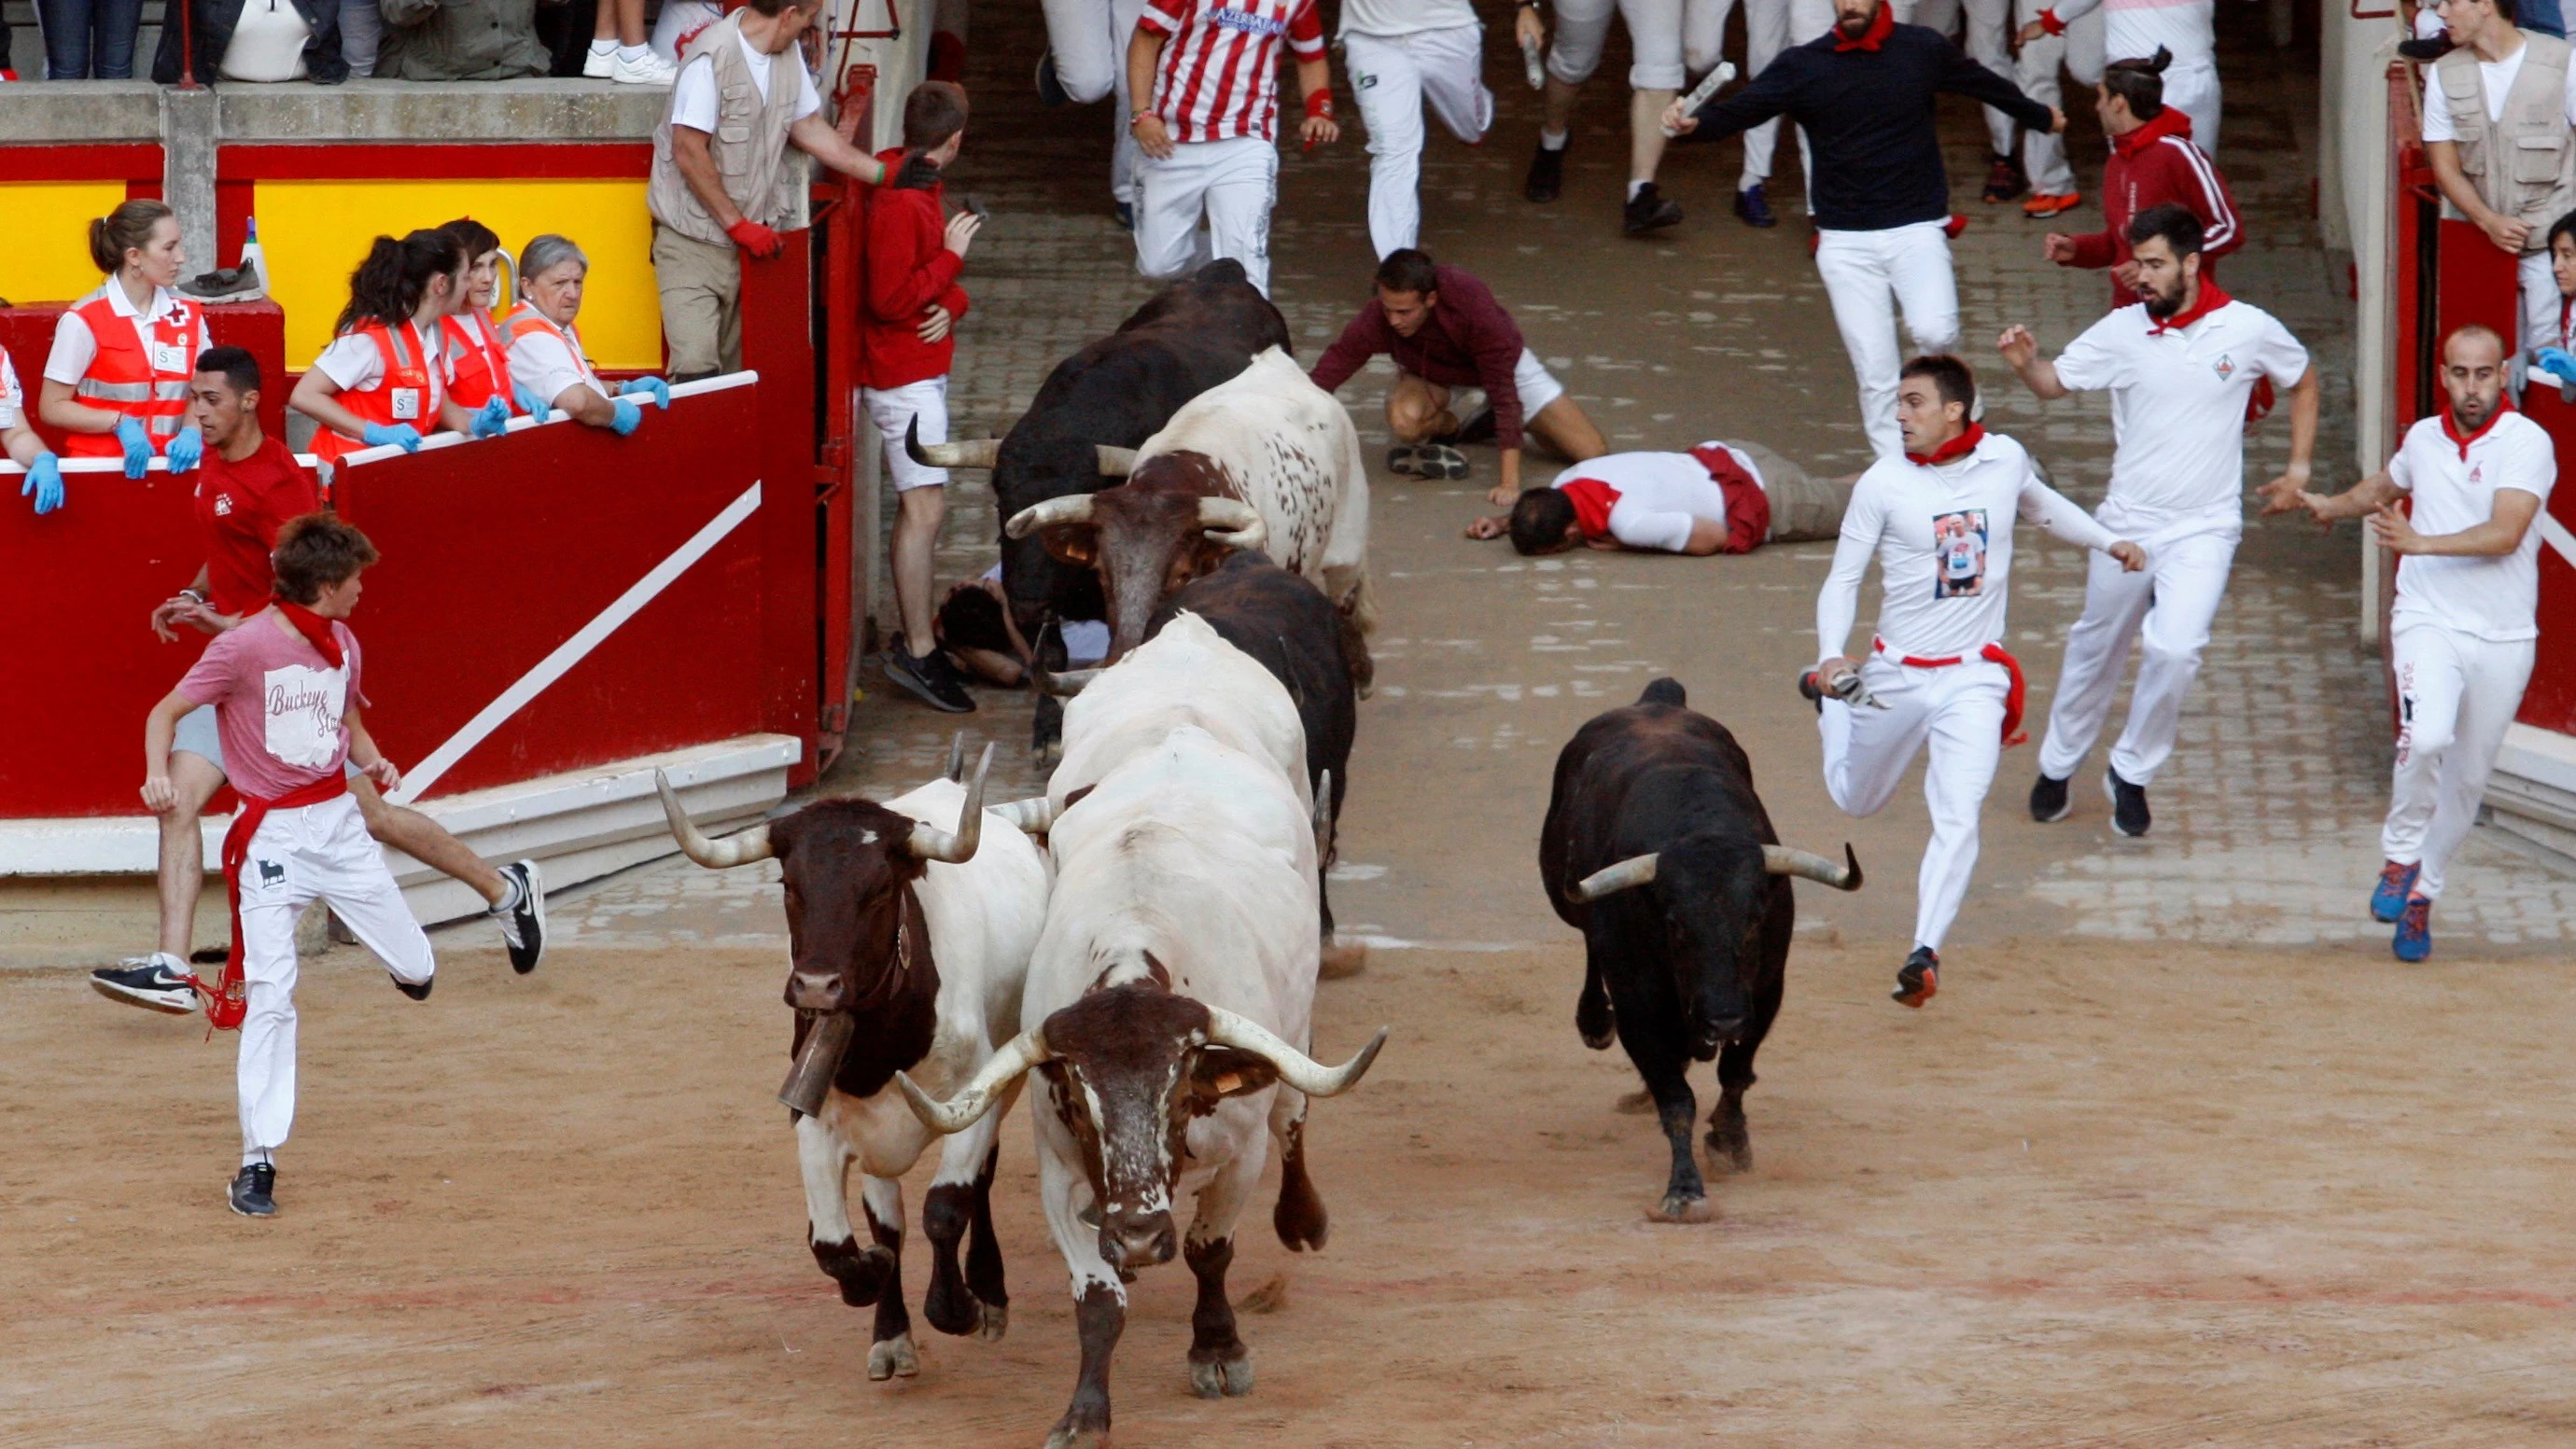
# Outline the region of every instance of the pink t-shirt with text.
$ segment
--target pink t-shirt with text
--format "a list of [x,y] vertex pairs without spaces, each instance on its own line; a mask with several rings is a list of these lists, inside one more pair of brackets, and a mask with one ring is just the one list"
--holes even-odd
[[214,704],[227,776],[237,792],[270,801],[324,779],[341,777],[350,735],[343,721],[349,701],[360,698],[358,682],[362,661],[355,635],[342,622],[332,624],[347,666],[333,669],[316,649],[272,612],[264,611],[212,640],[195,666],[181,680],[176,691],[195,704]]

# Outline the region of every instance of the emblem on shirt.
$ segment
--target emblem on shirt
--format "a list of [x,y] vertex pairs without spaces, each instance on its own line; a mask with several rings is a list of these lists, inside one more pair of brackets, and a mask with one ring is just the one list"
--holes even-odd
[[2230,356],[2222,354],[2213,365],[2217,377],[2223,382],[2227,381],[2236,369]]
[[1276,18],[1249,11],[1229,9],[1217,9],[1208,16],[1211,23],[1255,35],[1272,36],[1284,35],[1288,27],[1285,18]]
[[232,509],[232,501],[228,494],[219,494],[213,503],[212,511],[216,517],[228,517]]
[[1986,510],[1976,509],[1940,513],[1933,518],[1935,566],[1934,597],[1938,599],[1980,596],[1986,567],[1988,531]]
[[2483,465],[2482,461],[2472,465],[2467,480],[2472,485],[2482,484]]

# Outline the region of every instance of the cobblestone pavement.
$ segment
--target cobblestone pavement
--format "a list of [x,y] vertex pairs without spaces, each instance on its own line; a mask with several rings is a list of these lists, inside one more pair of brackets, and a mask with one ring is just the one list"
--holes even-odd
[[[1525,564],[1457,542],[1454,531],[1490,481],[1488,452],[1472,485],[1437,488],[1379,475],[1373,557],[1387,596],[1378,699],[1364,707],[1339,904],[1346,921],[1384,946],[1505,944],[1559,933],[1527,879],[1549,756],[1581,718],[1669,669],[1747,740],[1784,833],[1860,841],[1884,887],[1806,928],[1901,933],[1923,821],[1909,791],[1876,822],[1846,823],[1815,788],[1812,725],[1783,683],[1806,657],[1824,548],[1707,562],[1587,556]],[[2357,538],[2252,523],[2145,841],[2112,834],[2088,777],[2073,821],[2041,830],[2021,815],[2032,752],[2010,752],[1989,803],[1979,883],[1960,934],[2291,945],[2381,936],[2362,911],[2390,761],[2379,661],[2356,645]],[[1831,472],[1866,462],[1846,364],[1795,218],[1795,179],[1773,193],[1787,224],[1756,234],[1724,216],[1736,147],[1676,149],[1664,177],[1692,220],[1652,243],[1621,239],[1612,222],[1623,113],[1605,79],[1578,122],[1565,201],[1539,209],[1518,198],[1519,173],[1536,121],[1495,10],[1488,35],[1502,118],[1481,148],[1436,136],[1424,161],[1425,246],[1486,276],[1615,446],[1682,447],[1709,435],[1755,436]],[[978,193],[995,216],[970,260],[952,412],[958,436],[1005,430],[1059,357],[1114,326],[1148,291],[1105,204],[1106,111],[1036,111],[1016,38],[975,55],[976,122],[954,189]],[[2313,81],[2262,52],[2230,50],[2226,168],[2254,240],[2223,267],[2231,291],[2278,314],[2318,355],[2327,385],[2320,472],[2340,488],[2354,471],[2346,261],[2326,255],[2309,215]],[[2110,458],[2106,399],[2039,404],[1993,364],[1992,337],[2009,321],[2029,323],[2052,352],[2101,313],[2104,281],[2037,261],[2039,225],[1972,199],[1983,168],[1973,110],[1944,113],[1953,188],[1974,221],[1956,248],[1967,356],[1990,378],[1986,423],[2027,441],[2073,497],[2098,501]],[[1355,126],[1338,149],[1283,157],[1274,290],[1303,357],[1319,352],[1366,291],[1365,158]],[[642,868],[558,904],[560,939],[598,944],[779,939],[773,869],[715,877],[682,862]],[[871,667],[848,753],[824,788],[891,795],[936,770],[955,726],[998,741],[995,793],[1037,790],[1025,753],[1027,697],[987,690],[981,714],[952,721],[894,697]],[[2436,918],[2440,933],[2503,948],[2566,942],[2576,928],[2576,887],[2480,835],[2467,848]],[[2018,559],[2014,644],[2031,674],[2033,723],[2042,722],[2064,629],[2081,606],[2083,558],[2051,544]],[[951,492],[939,578],[972,577],[994,559],[991,491],[968,474]],[[1389,838],[1432,786],[1455,791],[1466,847],[1434,859],[1398,858]],[[1376,376],[1344,389],[1366,440],[1382,444]],[[2287,428],[2277,417],[2249,450],[2257,479],[2285,460]],[[2098,179],[2101,143],[2084,122],[2078,165]],[[2090,205],[2054,224],[2074,232],[2101,224]]]

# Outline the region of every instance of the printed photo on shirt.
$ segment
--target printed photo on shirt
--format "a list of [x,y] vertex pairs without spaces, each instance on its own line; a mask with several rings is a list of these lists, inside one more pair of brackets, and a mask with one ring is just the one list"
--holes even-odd
[[1987,552],[1986,510],[1976,509],[1937,514],[1933,521],[1935,563],[1935,599],[1979,596],[1982,592]]

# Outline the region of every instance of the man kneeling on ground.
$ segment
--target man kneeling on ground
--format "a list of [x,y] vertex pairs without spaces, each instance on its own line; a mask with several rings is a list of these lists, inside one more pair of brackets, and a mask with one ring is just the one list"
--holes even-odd
[[1549,486],[1520,493],[1510,513],[1477,518],[1465,535],[1480,540],[1508,536],[1519,553],[1538,556],[1584,545],[1599,549],[1671,552],[1698,556],[1748,552],[1766,542],[1836,538],[1856,478],[1818,480],[1767,447],[1751,442],[1710,441],[1687,452],[1634,452],[1602,456],[1566,470]]

